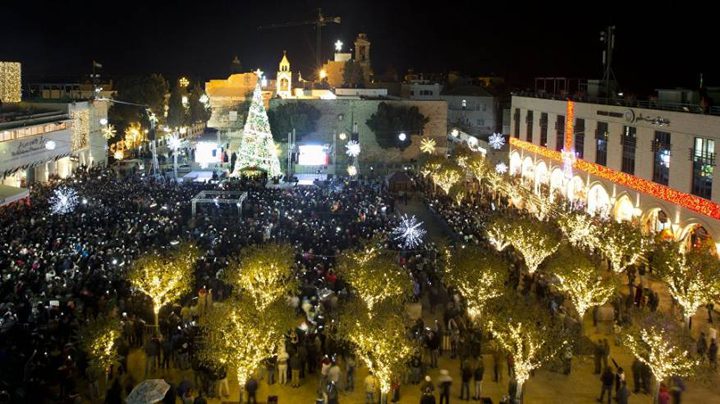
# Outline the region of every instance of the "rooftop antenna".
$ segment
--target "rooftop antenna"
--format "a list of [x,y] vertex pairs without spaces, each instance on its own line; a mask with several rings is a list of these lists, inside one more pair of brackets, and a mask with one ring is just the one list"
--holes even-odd
[[[612,69],[612,60],[615,42],[615,25],[606,27],[608,28],[600,33],[600,41],[606,44],[606,48],[603,52],[602,59],[604,70],[603,81],[605,92],[607,98],[614,98],[615,94],[614,91],[617,84],[617,80]],[[613,91],[611,94],[611,85]]]

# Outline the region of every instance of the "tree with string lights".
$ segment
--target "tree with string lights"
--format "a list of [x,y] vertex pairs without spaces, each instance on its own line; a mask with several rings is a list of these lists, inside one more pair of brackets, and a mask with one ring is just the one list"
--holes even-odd
[[557,229],[548,222],[544,222],[524,217],[519,217],[511,221],[511,230],[508,237],[513,248],[523,256],[529,274],[534,274],[542,262],[556,251],[559,245],[560,239]]
[[225,280],[237,290],[241,291],[254,299],[259,308],[263,309],[276,300],[284,296],[287,292],[296,288],[297,284],[292,269],[294,263],[295,249],[289,244],[270,243],[257,246],[249,246],[243,249],[238,260],[234,261],[226,271]]
[[513,295],[506,295],[502,298],[495,300],[486,312],[490,318],[485,322],[485,329],[493,335],[499,346],[512,357],[517,385],[517,399],[522,400],[523,386],[530,377],[533,370],[538,369],[558,354],[560,350],[570,343],[567,333],[558,322],[553,320],[548,312],[536,304],[529,304]]
[[446,195],[449,193],[451,187],[463,178],[464,172],[460,166],[455,162],[447,160],[435,171],[430,174],[432,181],[444,191]]
[[78,337],[81,348],[87,355],[89,360],[89,365],[93,372],[107,376],[111,370],[112,366],[119,362],[119,356],[117,352],[117,342],[121,335],[122,330],[120,321],[117,318],[108,316],[100,316],[82,325],[78,331]]
[[629,266],[634,264],[640,261],[648,250],[649,245],[648,241],[635,226],[626,222],[609,221],[601,227],[600,238],[603,241],[597,245],[603,254],[610,262],[612,270],[616,273],[621,273]]
[[338,336],[351,344],[356,355],[360,358],[379,381],[382,398],[385,398],[390,391],[393,378],[401,376],[405,372],[407,362],[416,348],[407,337],[404,318],[402,312],[402,306],[391,301],[385,301],[371,309],[362,301],[355,299],[347,302],[340,315],[340,320],[338,324]]
[[475,322],[479,321],[484,308],[488,302],[495,298],[502,296],[505,289],[504,283],[507,277],[507,263],[497,256],[477,247],[467,247],[456,251],[450,256],[449,264],[445,269],[445,280],[448,284],[456,286],[466,300],[468,313]]
[[614,294],[616,290],[616,286],[612,279],[604,279],[598,269],[584,253],[575,249],[564,247],[554,257],[549,260],[547,265],[549,272],[556,276],[559,281],[557,285],[558,289],[568,296],[578,314],[579,321],[582,329],[584,315],[591,307],[604,305]]
[[392,256],[382,250],[375,242],[371,241],[357,251],[344,252],[338,260],[338,273],[351,285],[351,291],[359,297],[368,307],[370,317],[375,312],[374,307],[381,302],[389,300],[400,302],[403,298],[412,295],[412,282],[408,273],[396,263]]
[[634,325],[623,330],[622,339],[624,344],[638,360],[649,367],[655,379],[654,396],[654,402],[658,403],[659,384],[672,376],[690,376],[698,366],[698,362],[690,357],[689,351],[692,346],[692,341],[687,332],[679,327],[672,319],[664,317],[660,312],[635,318]]
[[225,368],[229,371],[234,371],[240,387],[241,403],[244,386],[247,380],[263,361],[275,353],[284,340],[284,333],[295,326],[293,311],[281,298],[261,309],[251,297],[236,295],[223,303],[214,305],[200,320],[202,331],[201,341],[197,356],[200,361],[209,368]]
[[188,243],[182,243],[172,252],[163,254],[149,253],[137,259],[126,277],[133,287],[152,299],[155,325],[159,333],[158,313],[162,307],[178,299],[182,296],[190,292],[193,285],[194,275],[194,265],[199,255],[198,247]]
[[679,243],[663,242],[653,255],[653,263],[658,275],[667,285],[670,293],[682,308],[686,326],[691,327],[691,318],[702,305],[716,300],[720,295],[720,261],[706,250],[693,250],[681,253]]
[[583,212],[573,211],[564,212],[558,217],[557,222],[560,229],[565,237],[572,246],[592,250],[600,244],[601,229],[594,221],[592,217]]

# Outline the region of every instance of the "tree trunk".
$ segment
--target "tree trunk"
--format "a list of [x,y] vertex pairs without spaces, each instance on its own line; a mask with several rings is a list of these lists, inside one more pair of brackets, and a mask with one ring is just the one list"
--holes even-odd
[[162,336],[159,328],[159,307],[154,306],[153,308],[154,314],[154,319],[155,333],[156,331],[158,337]]
[[516,400],[521,403],[523,402],[523,396],[522,391],[524,383],[525,382],[518,381],[517,384],[516,396]]
[[691,330],[692,326],[692,315],[689,315],[684,312],[683,314],[685,322],[685,324],[688,328],[688,330]]

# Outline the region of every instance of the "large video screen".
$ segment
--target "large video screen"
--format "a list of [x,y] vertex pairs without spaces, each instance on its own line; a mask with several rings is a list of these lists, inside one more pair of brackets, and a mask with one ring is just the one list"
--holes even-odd
[[303,165],[313,165],[317,166],[322,165],[327,165],[329,160],[327,151],[323,145],[299,145],[299,153],[298,164]]

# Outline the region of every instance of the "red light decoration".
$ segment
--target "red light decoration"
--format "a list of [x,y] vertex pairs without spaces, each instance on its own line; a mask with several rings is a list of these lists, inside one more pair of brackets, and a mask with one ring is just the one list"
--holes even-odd
[[[683,207],[698,213],[720,220],[720,205],[709,200],[693,195],[681,192],[666,186],[619,171],[600,165],[583,160],[577,159],[574,164],[574,168],[634,190]],[[510,137],[511,146],[559,162],[563,161],[561,153],[516,138]]]
[[566,122],[565,127],[564,150],[567,152],[574,152],[573,148],[574,132],[574,102],[569,100],[568,99],[566,109]]

